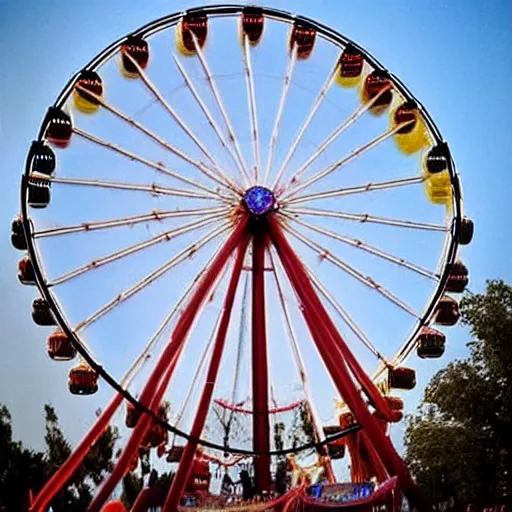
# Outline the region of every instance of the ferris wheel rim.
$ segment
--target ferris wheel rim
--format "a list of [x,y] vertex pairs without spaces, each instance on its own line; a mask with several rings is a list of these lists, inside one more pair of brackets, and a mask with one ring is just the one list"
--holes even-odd
[[[66,334],[78,352],[87,362],[110,386],[136,407],[153,418],[158,423],[169,431],[187,440],[193,440],[204,446],[218,450],[225,450],[224,446],[200,438],[196,439],[160,418],[130,393],[88,350],[80,338],[65,319],[64,315],[46,280],[37,246],[31,233],[30,218],[28,214],[28,188],[31,165],[30,152],[27,158],[21,184],[21,213],[28,254],[33,264],[37,286],[42,296],[48,303],[56,318],[58,324]],[[443,263],[438,284],[411,333],[392,359],[393,364],[403,363],[410,354],[422,327],[428,324],[438,302],[443,294],[451,266],[455,262],[459,245],[458,236],[463,215],[463,203],[460,180],[450,151],[448,162],[448,170],[453,192],[452,204],[453,208],[452,225],[449,232],[450,239],[441,258]],[[117,40],[95,56],[82,70],[94,70],[101,66],[116,54],[123,43],[130,36],[152,36],[177,24],[184,14],[204,13],[212,17],[233,16],[241,13],[246,6],[235,4],[221,4],[212,6],[197,7],[162,17]],[[262,7],[263,15],[281,22],[292,23],[296,21],[303,22],[313,27],[317,34],[340,48],[350,44],[357,48],[374,69],[387,70],[372,54],[355,42],[329,27],[307,17],[294,15],[285,11]],[[437,144],[445,142],[437,126],[426,109],[395,74],[389,73],[393,85],[404,98],[415,101],[430,133]],[[282,455],[325,445],[347,434],[340,433],[328,437],[323,441],[302,446],[297,448],[257,453],[252,450],[244,450],[229,446],[230,452],[248,455]],[[59,95],[53,106],[60,107],[68,100],[79,72],[72,76]],[[45,117],[41,124],[37,141],[42,141],[47,123]],[[373,380],[378,380],[386,369],[382,364],[373,376]]]

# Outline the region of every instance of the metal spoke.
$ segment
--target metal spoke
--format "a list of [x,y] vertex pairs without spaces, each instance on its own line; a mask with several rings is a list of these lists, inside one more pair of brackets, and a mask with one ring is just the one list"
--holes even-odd
[[198,183],[196,180],[185,177],[169,169],[159,162],[154,162],[148,159],[114,144],[99,138],[93,135],[74,127],[73,132],[85,139],[96,144],[111,150],[128,158],[143,164],[162,173],[200,189],[208,193],[213,197],[225,202],[231,202],[233,198],[224,195],[204,185]]
[[110,229],[123,226],[132,226],[136,224],[151,221],[161,221],[166,219],[175,218],[199,216],[221,213],[228,213],[229,209],[224,207],[210,208],[187,210],[154,210],[148,214],[138,215],[114,219],[105,221],[87,222],[75,225],[65,226],[47,229],[33,232],[32,235],[34,239],[64,235],[81,232],[86,232],[106,229]]
[[276,176],[272,189],[276,190],[278,185],[289,162],[296,150],[312,120],[322,103],[335,80],[336,74],[338,68],[339,58],[338,58],[328,75],[317,96],[306,119],[302,125],[283,162]]
[[257,113],[255,92],[253,74],[250,47],[249,37],[244,33],[243,40],[243,48],[242,52],[246,79],[248,105],[249,109],[250,127],[253,147],[254,169],[254,179],[257,184],[259,181],[260,158],[259,143],[259,139]]
[[201,171],[207,177],[223,187],[226,187],[236,193],[241,193],[241,189],[224,174],[220,169],[214,168],[210,168],[203,163],[194,159],[189,155],[164,140],[141,123],[132,118],[117,108],[111,105],[101,96],[87,90],[79,85],[75,85],[77,90],[85,92],[92,97],[105,109],[146,135],[155,142],[183,160],[189,163]]
[[303,265],[313,284],[331,305],[356,336],[365,346],[369,351],[384,363],[387,364],[387,359],[383,356],[360,328],[346,311],[332,295],[316,276],[312,270],[307,265],[303,263]]
[[59,285],[81,275],[105,265],[113,262],[162,242],[169,241],[181,235],[194,231],[220,219],[223,214],[215,214],[204,218],[166,232],[139,243],[133,245],[121,250],[109,254],[71,271],[51,281],[48,285],[50,287]]
[[269,144],[266,167],[265,168],[264,178],[263,182],[265,186],[267,185],[271,166],[272,165],[279,132],[279,129],[283,114],[286,101],[291,83],[291,79],[297,60],[297,53],[298,51],[297,44],[294,43],[290,56],[287,70],[283,82],[281,96]]
[[221,310],[214,325],[214,326],[207,344],[202,352],[200,359],[196,367],[192,380],[179,410],[175,417],[174,422],[175,428],[179,428],[182,419],[195,387],[205,365],[209,350],[212,348],[215,336],[222,317],[222,310]]
[[297,182],[292,180],[291,184],[292,188],[288,190],[287,194],[284,190],[283,200],[294,196],[299,192],[307,188],[319,180],[330,174],[339,168],[347,164],[380,144],[407,126],[415,122],[415,120],[410,120],[387,130],[367,143],[354,150],[350,154],[327,167],[300,185],[294,186]]
[[191,32],[195,50],[206,77],[209,86],[213,94],[227,130],[229,140],[233,145],[241,170],[249,182],[251,182],[251,178],[237,138],[225,108],[214,78],[201,47],[200,46],[194,33]]
[[243,173],[236,155],[228,144],[220,128],[208,108],[204,102],[186,71],[184,67],[176,56],[174,54],[173,58],[179,71],[182,76],[187,87],[206,117],[209,124],[215,133],[221,144],[237,167],[245,181],[245,185],[248,185],[247,176]]
[[133,363],[123,378],[122,383],[125,388],[127,387],[128,383],[133,377],[134,374],[140,369],[142,365],[148,358],[151,350],[155,343],[162,335],[169,325],[171,321],[178,312],[181,314],[183,305],[188,298],[199,280],[205,273],[216,256],[214,253],[199,272],[164,319],[158,328],[148,342],[141,353]]
[[321,143],[313,155],[302,164],[291,178],[283,189],[283,190],[287,190],[292,183],[297,183],[301,176],[309,167],[328,147],[332,143],[347,129],[353,124],[378,101],[382,94],[383,94],[391,88],[389,87],[383,89],[372,99],[359,107],[344,121]]
[[297,197],[283,201],[281,205],[292,205],[320,199],[325,199],[363,193],[371,191],[398,188],[409,185],[422,183],[426,179],[421,176],[413,176],[415,177],[403,178],[376,183],[370,182],[363,185],[351,187],[346,187]]
[[296,335],[291,322],[291,317],[287,306],[283,288],[277,270],[273,254],[273,250],[269,250],[269,256],[281,306],[282,315],[283,317],[295,362],[303,388],[306,399],[308,403],[317,435],[319,441],[323,441],[325,436],[319,416],[318,411],[313,400],[310,384],[305,365],[303,356],[300,349]]
[[144,69],[140,66],[132,56],[127,53],[123,54],[130,60],[145,85],[148,89],[163,107],[171,116],[208,159],[213,164],[215,168],[220,169],[220,167],[214,158],[204,145],[181,118],[171,105],[167,102],[156,86],[152,83]]
[[124,291],[75,327],[75,333],[89,326],[119,305],[142,290],[149,285],[161,277],[171,269],[180,263],[193,255],[200,249],[214,239],[229,229],[229,226],[223,226],[199,240],[199,241],[188,246],[170,260],[148,275],[127,290]]
[[354,238],[343,236],[305,221],[303,221],[283,212],[281,213],[292,221],[311,230],[343,243],[362,250],[385,260],[396,264],[404,268],[406,268],[418,274],[429,278],[436,281],[440,279],[440,275],[425,268],[393,255],[360,240]]
[[373,289],[403,310],[415,317],[420,319],[420,315],[388,290],[377,283],[369,276],[365,276],[359,271],[339,258],[330,253],[329,250],[317,243],[312,241],[290,226],[283,224],[283,228],[292,235],[314,251],[323,259],[329,261],[342,270],[360,282]]
[[95,187],[122,190],[139,191],[148,192],[155,195],[167,195],[180,197],[184,197],[192,199],[217,199],[216,197],[209,194],[195,192],[181,189],[177,189],[165,187],[154,184],[148,185],[120,182],[99,180],[81,179],[58,177],[52,177],[47,180],[56,183],[70,185]]
[[297,215],[314,216],[335,218],[363,223],[373,223],[398,227],[431,231],[448,232],[450,228],[445,225],[389,218],[374,216],[367,213],[361,214],[338,212],[324,209],[304,208],[287,208],[286,212],[292,215]]

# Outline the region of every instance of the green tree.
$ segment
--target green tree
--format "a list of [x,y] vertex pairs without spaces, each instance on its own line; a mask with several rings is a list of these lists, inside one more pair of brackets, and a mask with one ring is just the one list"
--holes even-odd
[[28,489],[40,487],[44,479],[43,473],[44,467],[44,455],[24,448],[20,442],[12,441],[12,425],[10,413],[5,406],[0,406],[0,510],[8,512],[19,512],[26,506],[28,498]]
[[[67,485],[52,501],[52,507],[55,512],[73,510],[78,512],[85,511],[92,498],[93,485],[98,485],[103,479],[106,473],[112,471],[115,445],[119,437],[118,428],[109,426],[88,453],[86,457]],[[45,475],[47,480],[58,469],[69,456],[72,450],[58,423],[58,418],[54,409],[51,405],[45,405],[45,415],[46,431],[45,440],[46,444],[45,463]],[[100,411],[95,412],[99,415]]]
[[[57,414],[51,405],[45,405],[45,435],[46,451],[38,452],[24,448],[22,443],[14,441],[12,437],[12,423],[10,414],[6,406],[0,406],[0,512],[19,512],[27,509],[29,491],[37,492],[70,455],[71,447],[59,426]],[[119,437],[117,428],[109,427],[90,451],[83,463],[72,477],[68,485],[56,496],[51,505],[54,512],[68,511],[72,510],[78,512],[85,511],[91,499],[93,486],[101,482],[107,472],[112,470],[115,445]]]
[[511,474],[509,458],[503,458],[503,453],[512,453],[512,394],[511,390],[512,378],[512,287],[501,281],[488,281],[485,294],[466,295],[461,302],[462,322],[469,327],[474,341],[469,342],[470,355],[467,359],[454,361],[434,376],[427,387],[417,414],[409,418],[405,439],[406,447],[406,459],[420,484],[430,491],[433,499],[444,499],[451,495],[457,496],[461,501],[487,503],[502,499],[510,488],[507,475]]

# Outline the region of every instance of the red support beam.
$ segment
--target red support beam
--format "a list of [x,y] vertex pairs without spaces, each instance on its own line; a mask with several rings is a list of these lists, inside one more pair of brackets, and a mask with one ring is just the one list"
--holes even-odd
[[274,217],[269,219],[269,230],[271,239],[276,248],[286,273],[302,306],[302,311],[313,339],[322,358],[341,396],[365,430],[368,436],[368,441],[373,447],[377,456],[381,459],[388,474],[398,476],[401,485],[407,493],[413,503],[421,510],[429,510],[428,506],[417,499],[417,487],[404,463],[396,452],[390,440],[381,429],[376,419],[373,417],[351,378],[344,356],[339,350],[335,338],[339,335],[335,326],[322,304],[312,285],[305,269],[288,242],[277,219]]
[[[145,406],[156,412],[175,369],[178,359],[198,312],[210,294],[212,288],[234,250],[246,236],[248,219],[245,214],[236,225],[233,231],[213,260],[200,282],[175,327],[170,340],[144,387],[140,397],[140,402]],[[99,512],[128,468],[152,422],[151,415],[143,414],[140,418],[128,441],[111,474],[103,483],[89,507],[87,512]]]
[[147,488],[142,489],[138,495],[135,501],[130,510],[130,512],[147,512],[152,504],[153,493],[151,488],[145,487]]
[[[152,425],[152,417],[146,414],[142,414],[138,421],[113,470],[109,477],[103,482],[96,495],[89,506],[88,511],[99,512],[112,493],[119,482],[126,473],[142,442]],[[173,357],[167,370],[163,384],[167,386],[177,365],[181,351],[180,349]],[[156,411],[166,389],[163,386],[155,391],[149,406],[152,411]],[[163,388],[163,392],[159,390]]]
[[123,401],[123,394],[117,393],[104,411],[100,414],[95,423],[61,467],[56,471],[37,495],[30,508],[30,512],[45,512],[54,497],[66,484],[83,461],[91,448],[103,433],[109,424],[113,416]]
[[[266,233],[256,227],[253,237],[252,266],[252,376],[253,414],[253,452],[268,452],[270,448],[270,441],[268,395],[269,391],[268,378],[267,346],[266,331],[265,302],[265,252],[268,239]],[[270,491],[271,487],[270,466],[270,457],[266,455],[260,455],[254,458],[255,476],[255,485],[258,492]]]
[[[211,403],[222,357],[236,293],[249,240],[248,236],[240,242],[231,278],[226,295],[222,315],[213,348],[210,364],[198,408],[190,434],[192,438],[200,438],[203,430]],[[180,460],[179,466],[174,478],[163,508],[163,512],[171,512],[176,510],[190,475],[194,456],[198,443],[193,439],[188,441]]]

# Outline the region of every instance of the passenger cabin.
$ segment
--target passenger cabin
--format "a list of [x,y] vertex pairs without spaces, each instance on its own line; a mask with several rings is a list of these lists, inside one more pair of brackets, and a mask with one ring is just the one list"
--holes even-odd
[[[342,459],[345,454],[345,445],[343,442],[343,438],[332,442],[327,445],[329,456],[332,460]],[[327,438],[336,435],[342,431],[341,427],[338,425],[334,425],[330,426],[323,427],[325,437]]]
[[83,362],[76,367],[71,369],[69,373],[68,386],[71,393],[77,395],[91,395],[97,392],[99,375],[96,371],[85,363]]
[[447,296],[443,296],[439,302],[435,311],[434,316],[434,322],[439,325],[446,326],[452,326],[456,324],[460,318],[460,314],[458,304],[456,300],[451,297]]
[[427,173],[433,174],[437,174],[448,170],[450,155],[448,146],[444,141],[431,148],[427,154],[424,161],[424,168]]
[[31,160],[30,169],[31,173],[37,173],[48,176],[53,175],[56,167],[56,159],[55,154],[50,146],[49,146],[43,141],[33,141],[29,151],[29,160]]
[[397,367],[391,368],[391,366],[388,370],[388,387],[391,389],[395,389],[410,390],[414,388],[416,384],[416,374],[414,369],[405,367]]
[[208,22],[206,14],[199,12],[195,12],[192,14],[185,14],[176,28],[176,38],[178,50],[184,55],[188,56],[196,54],[196,46],[201,49],[205,46],[208,33]]
[[453,293],[462,293],[465,289],[469,283],[468,270],[466,266],[458,259],[451,267],[446,286],[446,291]]
[[467,217],[462,218],[459,233],[458,240],[461,245],[468,245],[472,240],[474,233],[474,224],[472,220]]
[[316,31],[310,26],[300,22],[295,22],[291,29],[289,39],[289,51],[292,52],[294,48],[296,48],[297,58],[303,60],[309,58],[313,51],[316,39]]
[[99,108],[100,102],[98,98],[101,98],[103,94],[103,85],[101,77],[99,76],[97,72],[90,70],[83,70],[80,74],[75,84],[74,99],[74,104],[77,109],[84,113],[88,114],[96,112]]
[[32,304],[32,316],[33,320],[37,325],[42,326],[52,326],[56,325],[51,309],[48,303],[45,299],[41,298],[35,298]]
[[140,416],[140,412],[132,402],[127,402],[126,409],[125,424],[127,428],[134,429],[137,424],[139,420]]
[[435,329],[428,327],[423,327],[417,339],[417,354],[419,357],[424,359],[429,358],[438,358],[442,356],[445,350],[445,346],[446,336],[441,332]]
[[50,193],[51,183],[48,179],[42,178],[30,177],[28,181],[28,198],[27,198],[29,206],[33,208],[45,208],[49,204],[50,200]]
[[20,214],[13,219],[11,226],[11,245],[15,248],[23,251],[27,250],[27,244],[24,231],[23,221]]
[[59,361],[69,361],[75,358],[76,354],[76,350],[66,334],[62,330],[58,329],[49,336],[47,340],[47,353],[52,360]]
[[337,82],[344,87],[355,87],[360,81],[364,66],[364,57],[362,53],[351,44],[349,43],[344,49],[340,57],[337,75]]
[[381,70],[375,70],[365,77],[361,91],[361,98],[363,105],[374,99],[374,102],[368,111],[375,115],[380,115],[389,107],[393,100],[392,83],[388,72]]
[[343,430],[348,428],[357,424],[357,422],[354,416],[351,412],[348,412],[341,414],[339,418],[340,428]]
[[18,266],[18,278],[21,283],[25,285],[36,285],[36,277],[34,268],[32,263],[28,255],[26,255],[19,261]]
[[246,36],[250,44],[254,46],[258,44],[263,34],[264,28],[264,20],[263,11],[261,8],[249,6],[244,8],[242,12],[240,24],[241,28],[241,33]]
[[121,46],[121,68],[123,75],[129,78],[135,78],[139,76],[139,68],[143,70],[146,69],[149,61],[149,45],[145,40],[137,36],[129,36]]
[[50,107],[46,117],[46,124],[45,139],[52,144],[60,148],[66,148],[70,143],[73,131],[72,121],[70,115],[57,107]]
[[166,458],[167,462],[172,463],[179,463],[181,459],[185,447],[181,445],[173,445],[168,452]]

